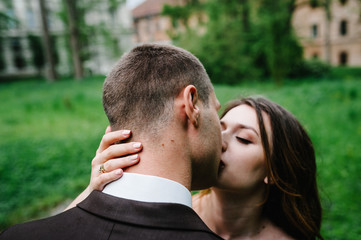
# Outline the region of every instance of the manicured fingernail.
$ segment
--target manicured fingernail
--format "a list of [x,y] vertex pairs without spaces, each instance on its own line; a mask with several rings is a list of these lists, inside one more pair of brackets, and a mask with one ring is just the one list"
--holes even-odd
[[135,143],[134,142],[133,147],[137,149],[141,147],[141,143]]
[[122,174],[122,170],[121,169],[117,169],[116,171],[115,169],[115,174],[117,175],[121,175]]
[[129,135],[130,134],[130,130],[123,130],[122,133],[124,135]]
[[138,159],[138,154],[130,156],[129,155],[129,159],[133,161]]

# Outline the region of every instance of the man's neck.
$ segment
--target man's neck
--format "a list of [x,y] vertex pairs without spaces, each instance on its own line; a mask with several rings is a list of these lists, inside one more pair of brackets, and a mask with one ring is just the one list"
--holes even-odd
[[142,142],[143,146],[143,149],[141,153],[139,153],[140,158],[140,162],[136,165],[125,169],[125,172],[130,173],[136,173],[146,175],[150,175],[165,178],[179,183],[186,187],[189,191],[191,188],[191,161],[187,155],[184,149],[184,143],[173,138],[168,138],[155,142]]

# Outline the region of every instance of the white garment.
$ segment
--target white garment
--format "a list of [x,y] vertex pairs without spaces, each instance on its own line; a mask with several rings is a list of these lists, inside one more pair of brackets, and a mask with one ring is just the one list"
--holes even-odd
[[176,203],[185,205],[192,208],[192,199],[191,194],[187,188],[179,183],[171,180],[159,177],[154,176],[130,173],[123,173],[123,176],[119,179],[109,184],[104,188],[103,193],[117,197],[133,200],[147,202],[172,203]]

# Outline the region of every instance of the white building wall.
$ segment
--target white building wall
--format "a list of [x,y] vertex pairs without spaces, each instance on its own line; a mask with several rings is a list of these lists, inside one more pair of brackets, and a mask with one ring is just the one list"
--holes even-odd
[[[33,58],[27,37],[30,34],[42,37],[40,9],[38,0],[20,0],[12,2],[13,6],[13,13],[19,22],[18,27],[4,30],[1,31],[2,42],[4,51],[3,54],[6,64],[6,68],[0,72],[0,76],[13,75],[33,75],[37,74],[37,70],[33,65],[32,60]],[[88,13],[85,17],[87,24],[95,26],[101,23],[105,26],[109,28],[109,30],[121,49],[121,52],[129,50],[133,45],[131,36],[133,32],[132,27],[132,20],[130,10],[124,5],[118,8],[113,17],[109,12],[105,1],[100,3],[95,10]],[[59,74],[69,74],[72,68],[70,52],[68,52],[67,47],[69,39],[66,38],[66,29],[63,23],[57,15],[61,8],[61,0],[54,0],[50,1],[46,1],[50,16],[48,17],[49,21],[49,29],[52,35],[56,37],[55,45],[59,59],[57,70]],[[92,58],[84,62],[85,72],[90,72],[93,74],[106,74],[110,69],[121,54],[115,55],[113,51],[105,44],[99,31],[100,36],[90,36],[91,40],[87,50],[93,53]],[[26,63],[26,67],[19,69],[14,65],[14,52],[11,46],[12,38],[17,36],[20,40],[22,51],[22,55]],[[0,11],[7,12],[5,5],[0,2]]]

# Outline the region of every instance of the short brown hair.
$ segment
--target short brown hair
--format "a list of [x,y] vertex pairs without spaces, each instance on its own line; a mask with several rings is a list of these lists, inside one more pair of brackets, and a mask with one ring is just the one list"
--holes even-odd
[[150,44],[146,44],[134,48],[128,53],[124,55],[108,75],[105,81],[103,91],[103,105],[111,126],[113,130],[120,129],[130,129],[134,132],[141,133],[145,131],[152,133],[156,133],[166,123],[170,120],[175,97],[188,85],[194,85],[197,89],[199,98],[207,107],[210,94],[213,88],[206,72],[203,66],[197,58],[186,50],[169,45]]

